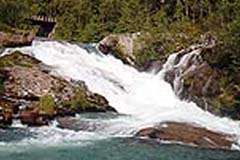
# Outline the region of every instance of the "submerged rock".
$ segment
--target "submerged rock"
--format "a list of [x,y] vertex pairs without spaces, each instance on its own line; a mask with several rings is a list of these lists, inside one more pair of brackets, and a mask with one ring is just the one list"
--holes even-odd
[[[66,81],[65,79],[53,76],[47,66],[46,66],[39,61],[32,57],[19,52],[15,52],[9,55],[6,55],[0,58],[0,96],[4,99],[11,99],[11,107],[7,107],[17,112],[14,114],[19,114],[18,118],[25,124],[37,126],[43,125],[47,125],[49,121],[58,116],[72,115],[73,117],[76,113],[89,112],[96,112],[117,111],[109,105],[107,100],[102,96],[98,94],[90,92],[84,82],[75,83]],[[2,121],[9,122],[6,118]],[[1,108],[4,105],[0,104]]]
[[169,141],[175,143],[182,143],[199,147],[204,148],[225,149],[231,149],[232,146],[234,142],[234,136],[221,133],[214,132],[202,127],[197,126],[192,124],[181,123],[175,122],[164,122],[155,127],[144,128],[137,133],[136,136],[142,138],[147,138],[164,141]]
[[91,120],[91,119],[86,120],[74,118],[75,117],[59,117],[58,119],[57,117],[58,127],[66,129],[68,129],[76,131],[86,131],[93,132],[98,131],[103,129],[108,125],[103,123],[105,122]]

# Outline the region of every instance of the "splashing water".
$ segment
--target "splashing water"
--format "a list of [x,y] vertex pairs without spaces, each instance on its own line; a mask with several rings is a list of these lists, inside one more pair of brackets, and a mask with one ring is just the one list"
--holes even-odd
[[[124,64],[119,60],[110,55],[103,55],[95,50],[87,50],[75,44],[66,43],[62,43],[54,41],[48,41],[44,42],[38,41],[34,41],[31,47],[17,48],[13,50],[19,50],[26,54],[29,54],[46,64],[52,67],[52,74],[63,77],[67,80],[81,80],[85,82],[91,91],[98,93],[106,97],[110,104],[112,106],[117,109],[119,113],[125,114],[129,116],[108,120],[109,127],[104,130],[104,134],[113,135],[130,135],[136,131],[143,127],[150,126],[163,121],[172,121],[194,123],[212,130],[225,133],[234,134],[240,139],[240,123],[226,118],[220,118],[202,110],[194,104],[179,100],[175,95],[170,85],[164,81],[162,77],[168,68],[175,67],[173,63],[176,57],[176,54],[171,55],[160,73],[155,74],[139,72],[134,68]],[[187,57],[181,61],[181,64],[187,63]],[[13,49],[7,49],[4,54],[10,53]],[[65,131],[59,131],[55,128],[54,130],[59,133],[64,132]],[[67,134],[74,135],[72,132]]]

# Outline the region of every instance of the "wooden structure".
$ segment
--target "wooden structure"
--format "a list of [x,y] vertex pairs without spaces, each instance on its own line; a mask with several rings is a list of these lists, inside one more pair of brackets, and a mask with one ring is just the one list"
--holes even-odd
[[50,34],[53,30],[55,26],[57,21],[56,22],[56,18],[43,15],[34,15],[29,18],[28,19],[32,25],[38,25],[39,27],[39,29],[37,33],[37,36],[42,37],[49,37]]

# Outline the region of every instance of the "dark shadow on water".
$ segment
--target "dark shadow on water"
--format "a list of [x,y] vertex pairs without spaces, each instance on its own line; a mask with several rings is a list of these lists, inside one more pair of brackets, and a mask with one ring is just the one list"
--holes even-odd
[[52,147],[47,147],[35,148],[29,149],[23,152],[0,153],[0,159],[9,160],[240,160],[240,152],[238,151],[215,150],[207,149],[200,149],[186,146],[169,144],[159,144],[152,141],[141,141],[133,139],[119,138],[112,138],[114,139],[97,140],[92,140],[89,145],[82,145],[73,146],[75,145]]
[[20,141],[25,138],[30,138],[35,136],[36,134],[31,132],[26,128],[9,128],[7,129],[0,129],[0,142],[9,142]]

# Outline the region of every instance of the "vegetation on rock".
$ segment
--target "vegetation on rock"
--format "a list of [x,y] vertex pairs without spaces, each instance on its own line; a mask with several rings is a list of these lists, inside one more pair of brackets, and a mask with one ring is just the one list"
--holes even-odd
[[40,111],[39,111],[41,115],[46,115],[53,116],[55,114],[56,106],[54,99],[51,95],[46,95],[42,97],[41,96],[39,103],[39,107]]
[[9,124],[13,118],[13,114],[19,114],[18,118],[25,124],[33,126],[47,125],[49,121],[58,116],[74,115],[86,111],[101,112],[113,111],[105,98],[91,92],[88,89],[83,82],[75,84],[54,76],[50,74],[46,71],[47,67],[39,61],[32,57],[17,51],[14,53],[0,57],[0,94],[0,107],[2,107],[2,111],[0,114],[0,118],[4,119],[0,123]]
[[37,60],[32,58],[28,55],[25,55],[18,51],[16,51],[11,54],[4,56],[0,58],[0,69],[2,69],[6,67],[12,67],[17,66],[30,68],[40,63],[41,62]]

